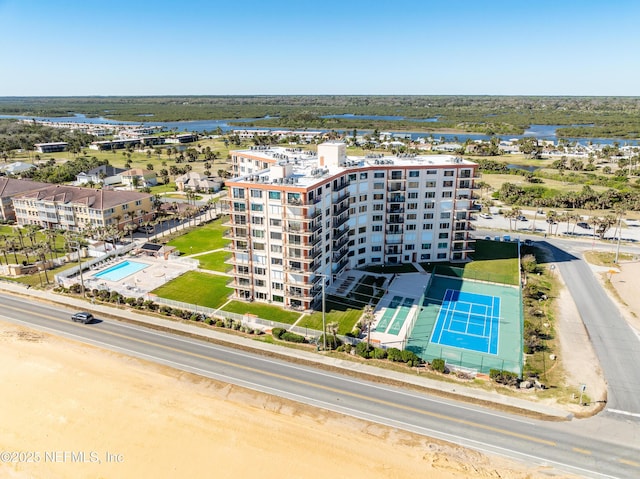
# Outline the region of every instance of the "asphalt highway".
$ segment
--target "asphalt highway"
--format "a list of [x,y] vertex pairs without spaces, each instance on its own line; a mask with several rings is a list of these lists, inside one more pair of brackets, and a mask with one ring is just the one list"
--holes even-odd
[[371,382],[351,376],[284,361],[206,342],[165,333],[104,318],[87,325],[71,322],[70,317],[73,311],[0,293],[0,319],[23,325],[211,378],[355,417],[451,442],[485,452],[585,477],[612,477],[623,478],[640,476],[640,423],[632,417],[619,415],[625,420],[604,416],[591,419],[560,422],[547,422],[505,413],[453,400],[449,400],[410,390]]

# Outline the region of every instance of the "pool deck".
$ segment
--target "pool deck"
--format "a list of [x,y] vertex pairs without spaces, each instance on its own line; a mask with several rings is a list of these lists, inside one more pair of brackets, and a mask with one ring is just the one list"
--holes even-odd
[[[117,292],[127,297],[143,297],[150,292],[190,270],[197,269],[197,264],[193,261],[180,258],[173,258],[167,259],[142,256],[125,255],[106,262],[100,267],[84,273],[85,289],[106,289]],[[124,261],[132,261],[149,265],[145,268],[117,281],[112,281],[94,276]]]

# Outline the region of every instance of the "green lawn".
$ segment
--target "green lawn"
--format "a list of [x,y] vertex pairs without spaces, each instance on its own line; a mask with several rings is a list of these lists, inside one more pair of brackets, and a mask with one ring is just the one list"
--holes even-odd
[[233,301],[225,306],[223,310],[228,312],[232,312],[238,314],[253,314],[261,318],[288,324],[293,324],[301,316],[301,312],[287,311],[277,306],[259,303],[246,303],[239,301]]
[[[339,325],[338,334],[345,334],[352,331],[362,314],[362,310],[353,308],[347,305],[339,298],[330,296],[326,302],[325,307],[325,323],[338,322]],[[306,316],[296,326],[322,331],[322,311],[318,311]]]
[[186,273],[151,292],[163,298],[164,298],[212,308],[220,308],[227,300],[232,291],[226,286],[230,278],[204,273],[191,271]]
[[230,265],[225,263],[225,259],[226,260],[231,257],[230,253],[226,251],[221,251],[202,255],[195,257],[200,263],[200,268],[208,270],[223,272],[227,272],[233,267]]
[[201,226],[190,231],[186,234],[169,241],[168,245],[175,247],[183,253],[188,255],[198,253],[219,249],[227,245],[230,241],[222,236],[227,229],[223,224],[228,218],[223,217]]

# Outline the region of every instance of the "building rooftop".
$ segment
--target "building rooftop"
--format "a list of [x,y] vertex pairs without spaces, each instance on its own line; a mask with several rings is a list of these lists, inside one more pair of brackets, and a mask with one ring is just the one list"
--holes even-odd
[[118,191],[61,185],[50,185],[45,187],[39,188],[16,196],[16,199],[31,199],[39,201],[73,204],[83,204],[90,208],[101,210],[113,207],[121,204],[143,199],[150,196],[149,194],[140,193],[128,191]]
[[271,163],[271,167],[262,171],[237,177],[230,181],[270,184],[290,184],[299,187],[307,188],[351,169],[369,168],[374,169],[390,169],[394,167],[407,168],[413,166],[423,168],[430,166],[437,168],[465,165],[476,166],[474,162],[452,155],[420,155],[412,154],[384,155],[379,153],[362,156],[347,156],[337,165],[320,166],[319,156],[315,152],[298,148],[272,147],[257,146],[247,150],[235,150],[232,154],[238,154]]

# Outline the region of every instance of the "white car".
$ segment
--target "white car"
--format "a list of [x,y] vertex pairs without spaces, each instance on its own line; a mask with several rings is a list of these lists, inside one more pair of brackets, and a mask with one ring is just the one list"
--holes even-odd
[[487,219],[491,219],[494,217],[490,214],[486,213],[482,213],[479,216],[482,218]]

